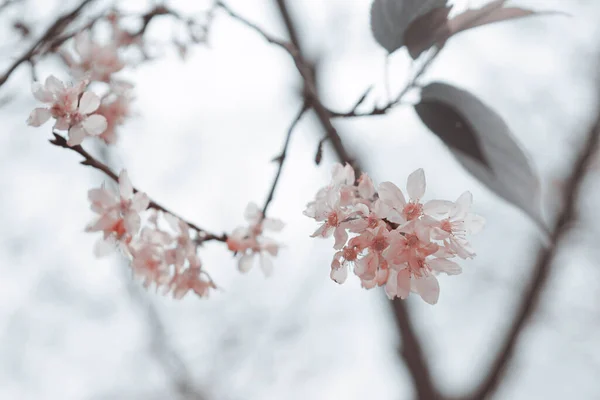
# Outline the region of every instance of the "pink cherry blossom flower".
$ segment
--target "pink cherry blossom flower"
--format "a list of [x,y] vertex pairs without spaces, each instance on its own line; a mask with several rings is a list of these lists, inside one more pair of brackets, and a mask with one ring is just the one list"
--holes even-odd
[[386,226],[380,226],[375,229],[368,229],[363,232],[352,240],[358,247],[366,251],[366,255],[356,262],[355,272],[358,277],[365,281],[371,281],[376,278],[379,270],[386,270],[388,267],[388,263],[385,259],[382,254],[390,245],[390,233]]
[[181,269],[188,260],[196,261],[196,245],[190,235],[190,228],[187,223],[176,217],[165,212],[164,217],[172,230],[176,232],[175,241],[175,247],[166,251],[166,257],[169,263],[174,265],[177,269]]
[[154,283],[157,288],[169,282],[171,278],[171,271],[165,257],[164,248],[157,244],[144,241],[142,237],[138,240],[134,241],[129,245],[129,250],[132,258],[131,265],[133,271],[135,275],[143,280],[143,287],[148,288]]
[[322,224],[310,237],[320,237],[325,238],[330,237],[333,233],[335,240],[334,249],[339,250],[344,246],[348,238],[348,234],[346,230],[351,224],[351,217],[355,212],[341,205],[339,193],[334,188],[330,188],[326,193],[324,201],[320,199],[314,202],[309,203],[304,213],[307,216],[313,218],[318,222],[322,222]]
[[397,268],[390,269],[390,276],[386,285],[386,293],[390,299],[397,297],[403,299],[407,298],[411,291],[420,295],[429,304],[436,304],[439,298],[440,289],[438,280],[435,275],[443,272],[449,275],[461,274],[462,270],[459,265],[449,260],[441,258],[424,258],[417,259],[416,264],[404,264]]
[[348,270],[354,267],[362,250],[352,238],[349,243],[340,250],[335,253],[331,265],[331,273],[330,275],[331,279],[340,284],[344,283],[348,275]]
[[468,212],[472,204],[472,196],[470,192],[465,192],[458,198],[449,211],[447,217],[433,226],[432,231],[432,238],[436,240],[442,240],[446,242],[447,247],[460,257],[465,259],[474,257],[475,253],[466,239],[466,234],[476,234],[483,228],[485,221],[482,217]]
[[189,267],[183,271],[177,273],[177,270],[166,287],[172,292],[174,299],[182,299],[189,291],[192,291],[200,297],[208,297],[209,293],[211,289],[216,289],[216,286],[212,280],[205,274],[203,275],[199,258],[194,256]]
[[78,60],[73,59],[67,52],[63,52],[63,57],[68,65],[72,70],[75,76],[82,77],[86,77],[93,81],[107,82],[111,81],[112,75],[122,70],[125,65],[121,60],[118,51],[118,47],[112,44],[101,45],[92,40],[88,31],[83,31],[75,36],[74,42],[75,44],[75,50],[78,56]]
[[359,277],[363,288],[369,289],[383,285],[389,298],[398,297],[404,299],[412,292],[418,293],[428,304],[436,304],[439,298],[440,288],[436,276],[441,273],[456,275],[462,271],[460,266],[448,258],[474,256],[465,235],[477,232],[483,225],[483,218],[467,213],[472,201],[470,193],[463,194],[455,203],[442,200],[423,201],[426,185],[422,168],[409,175],[407,184],[408,202],[397,186],[390,182],[380,184],[377,190],[368,175],[364,174],[355,182],[354,170],[348,165],[336,164],[332,171],[332,180],[328,186],[319,190],[314,201],[308,203],[304,214],[322,223],[312,236],[328,237],[333,233],[335,239],[334,248],[336,252],[331,263],[331,279],[340,284],[345,282],[350,271]]
[[101,231],[104,235],[105,240],[111,237],[119,241],[129,243],[134,235],[140,230],[141,220],[139,213],[147,209],[149,205],[149,197],[144,193],[138,192],[134,194],[132,185],[125,170],[123,170],[119,177],[119,193],[117,194],[103,185],[97,189],[93,189],[88,192],[88,197],[91,203],[91,209],[100,216],[92,223],[86,227],[86,231],[91,232]]
[[384,182],[379,185],[378,191],[379,197],[384,205],[389,207],[386,217],[389,221],[399,224],[404,224],[418,219],[425,214],[430,215],[435,215],[447,211],[451,204],[451,202],[435,200],[422,204],[421,200],[424,195],[426,188],[426,183],[423,169],[418,169],[409,175],[407,182],[407,191],[410,198],[407,202],[402,192],[397,186],[390,182]]
[[113,85],[112,92],[102,98],[97,114],[104,116],[107,122],[106,130],[98,136],[107,144],[114,144],[117,139],[117,127],[122,125],[131,114],[131,105],[132,97],[130,93],[130,87],[128,88],[122,84],[117,86]]
[[32,91],[35,98],[50,106],[46,108],[37,108],[32,111],[27,121],[30,126],[38,127],[42,125],[52,117],[56,119],[54,129],[61,130],[68,130],[69,136],[68,143],[70,147],[80,144],[86,136],[93,136],[101,134],[107,128],[107,122],[105,117],[94,113],[100,105],[100,98],[92,92],[84,91],[87,82],[81,82],[74,86],[66,86],[59,80],[51,75],[46,80],[44,86],[37,82],[32,85]]
[[240,271],[244,273],[249,271],[254,264],[254,259],[258,257],[260,266],[266,277],[272,275],[273,269],[273,264],[271,257],[277,256],[280,246],[278,243],[271,239],[263,236],[263,230],[279,231],[283,228],[283,224],[280,220],[264,218],[262,212],[255,203],[249,203],[245,211],[245,218],[249,222],[249,226],[236,228],[231,235],[228,236],[227,243],[229,250],[233,251],[238,258],[238,267]]

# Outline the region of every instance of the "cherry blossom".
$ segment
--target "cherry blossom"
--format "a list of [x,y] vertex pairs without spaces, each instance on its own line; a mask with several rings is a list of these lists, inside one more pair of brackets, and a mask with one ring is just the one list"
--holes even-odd
[[38,100],[50,106],[46,108],[37,108],[32,111],[27,121],[30,126],[39,127],[53,117],[56,121],[53,129],[62,130],[68,130],[69,137],[68,142],[69,146],[74,146],[80,144],[86,136],[96,136],[104,132],[107,126],[107,121],[105,117],[94,113],[100,105],[100,98],[92,92],[84,90],[88,82],[82,81],[75,85],[67,85],[52,75],[46,79],[44,86],[38,82],[33,83],[32,88],[33,95]]
[[201,269],[199,260],[196,256],[192,266],[181,272],[176,272],[169,282],[168,287],[175,299],[181,299],[190,291],[192,291],[201,297],[207,297],[211,289],[215,289],[217,288],[213,281],[208,276],[204,275]]
[[78,55],[77,60],[73,59],[66,51],[62,53],[64,60],[71,69],[72,73],[77,77],[86,77],[92,81],[107,82],[111,81],[112,75],[122,70],[125,65],[121,60],[118,51],[118,47],[112,44],[101,45],[92,40],[88,31],[84,31],[75,35],[74,44],[75,51]]
[[244,273],[249,271],[253,266],[257,257],[260,266],[265,276],[270,276],[273,271],[273,264],[271,257],[277,256],[280,246],[277,242],[272,239],[263,236],[263,230],[279,231],[283,228],[283,224],[280,220],[267,218],[264,217],[262,212],[255,203],[249,203],[244,213],[246,221],[250,224],[246,227],[239,227],[234,230],[232,234],[228,236],[227,241],[228,248],[235,253],[238,258],[238,267],[240,271]]
[[355,173],[349,165],[336,164],[332,170],[332,178],[329,185],[319,190],[314,201],[309,202],[304,214],[322,224],[312,237],[328,237],[333,233],[335,240],[333,247],[336,251],[331,264],[330,278],[340,284],[345,282],[350,270],[360,279],[362,287],[369,289],[384,285],[387,297],[405,299],[412,292],[417,293],[430,305],[438,302],[440,290],[437,274],[444,273],[448,275],[461,274],[462,268],[451,258],[470,258],[475,255],[466,239],[466,235],[475,233],[483,227],[484,219],[468,212],[473,198],[468,191],[455,202],[440,200],[423,201],[426,189],[425,172],[421,168],[409,175],[407,183],[408,202],[400,189],[392,182],[383,182],[376,189],[372,180],[364,173],[355,183]]
[[85,229],[89,232],[94,232],[98,231],[103,232],[105,240],[110,238],[129,243],[134,235],[137,234],[141,226],[141,218],[139,213],[147,209],[149,205],[149,198],[145,193],[139,192],[134,194],[133,187],[130,181],[126,170],[123,170],[119,177],[119,193],[115,193],[103,185],[99,188],[88,191],[88,197],[91,203],[91,209],[100,216]]
[[124,83],[113,83],[111,90],[107,95],[103,96],[100,105],[97,110],[97,114],[104,116],[107,122],[106,130],[98,136],[107,144],[114,144],[117,139],[117,134],[116,130],[118,126],[122,125],[131,114],[131,103],[132,99],[131,92],[131,86]]

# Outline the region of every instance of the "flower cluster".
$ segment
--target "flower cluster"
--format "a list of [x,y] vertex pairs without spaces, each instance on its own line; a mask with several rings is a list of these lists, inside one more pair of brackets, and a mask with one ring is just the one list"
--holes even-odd
[[[32,111],[27,122],[30,126],[39,127],[53,117],[56,121],[52,129],[68,131],[68,146],[80,145],[86,137],[98,137],[108,144],[116,143],[116,127],[123,124],[126,117],[130,115],[131,90],[133,85],[117,78],[115,74],[121,71],[126,65],[122,58],[120,49],[127,46],[116,39],[120,33],[114,25],[112,39],[106,44],[100,44],[92,39],[89,31],[80,32],[73,38],[75,58],[67,48],[61,48],[59,52],[76,83],[67,85],[54,76],[49,76],[44,83],[34,82],[32,88],[34,97],[39,101],[49,106],[45,108],[37,108]],[[104,94],[100,96],[88,89],[91,84],[105,86]]]
[[484,218],[469,212],[472,201],[472,194],[466,191],[455,202],[440,200],[423,201],[426,185],[424,171],[419,169],[409,175],[407,186],[408,202],[401,190],[391,182],[383,182],[376,188],[372,180],[364,173],[356,182],[354,168],[337,164],[333,167],[331,183],[318,192],[315,200],[308,204],[304,214],[322,224],[311,236],[324,238],[333,235],[335,252],[331,266],[331,278],[340,284],[346,280],[349,269],[360,278],[363,287],[369,289],[383,285],[389,298],[407,298],[411,291],[417,293],[429,304],[437,303],[439,296],[439,285],[436,275],[443,273],[454,275],[461,273],[463,269],[453,260],[473,258],[475,253],[467,240],[466,235],[476,233],[484,226]]
[[119,190],[117,194],[104,186],[89,191],[88,196],[91,203],[91,209],[99,215],[85,230],[89,232],[102,232],[103,236],[96,245],[95,252],[100,257],[116,246],[130,259],[134,274],[142,279],[146,288],[153,284],[165,294],[170,293],[176,298],[181,298],[191,290],[201,297],[208,296],[210,290],[217,287],[204,270],[196,251],[197,245],[191,234],[191,229],[185,222],[170,214],[148,209],[150,201],[145,193],[135,192],[126,171],[122,171],[119,177]]
[[241,272],[248,272],[254,264],[254,259],[258,257],[260,266],[265,276],[271,276],[273,267],[271,256],[275,257],[278,253],[280,246],[277,242],[263,235],[263,230],[280,231],[284,226],[282,221],[275,219],[265,218],[262,212],[255,203],[250,203],[247,207],[244,214],[249,226],[240,227],[234,230],[227,240],[228,249],[235,253],[238,258],[238,267]]

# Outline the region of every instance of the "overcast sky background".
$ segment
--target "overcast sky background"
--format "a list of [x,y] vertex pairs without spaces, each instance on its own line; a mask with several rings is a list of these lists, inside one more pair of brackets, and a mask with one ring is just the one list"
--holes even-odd
[[[12,97],[0,110],[4,134],[0,136],[0,350],[0,399],[177,399],[160,361],[151,353],[151,336],[143,303],[154,304],[165,324],[167,340],[185,361],[196,385],[212,399],[406,399],[412,394],[411,383],[397,356],[398,337],[382,290],[363,291],[357,278],[341,286],[328,279],[332,241],[309,238],[316,224],[301,214],[305,205],[326,182],[334,159],[328,148],[320,168],[313,164],[314,154],[322,133],[312,114],[298,125],[270,214],[287,222],[285,230],[275,238],[287,244],[277,259],[274,277],[266,280],[258,268],[242,276],[224,245],[209,243],[199,256],[222,290],[206,300],[190,296],[180,302],[140,291],[117,256],[96,260],[91,251],[97,236],[82,232],[91,215],[86,192],[106,178],[81,164],[76,154],[49,145],[50,125],[35,130],[24,123],[35,102],[29,91],[30,71],[23,65],[0,90],[0,98]],[[160,203],[213,232],[230,232],[241,223],[247,202],[263,203],[276,168],[270,160],[279,153],[287,127],[300,107],[298,75],[289,56],[219,12],[211,31],[209,47],[194,47],[183,63],[172,49],[158,59],[121,74],[136,83],[136,115],[121,130],[121,139],[111,155],[117,170],[126,165],[133,183]],[[432,308],[415,296],[408,300],[437,380],[445,392],[459,394],[469,389],[485,370],[526,281],[539,241],[539,232],[524,215],[489,192],[458,165],[441,142],[420,123],[409,106],[383,117],[335,122],[347,145],[377,182],[389,180],[404,188],[407,174],[422,166],[428,179],[427,198],[456,199],[465,189],[474,193],[474,210],[488,219],[486,229],[472,240],[479,257],[464,264],[463,275],[441,278],[441,301]],[[502,115],[530,155],[543,183],[544,213],[550,221],[556,209],[560,183],[594,117],[598,87],[596,83],[600,5],[597,1],[531,0],[514,4],[568,11],[573,17],[542,17],[484,27],[453,38],[427,76],[470,90]],[[518,355],[497,399],[599,398],[600,270],[597,263],[597,172],[589,179],[582,214],[586,217],[563,250],[540,309],[518,348]],[[292,8],[309,55],[319,61],[323,100],[334,109],[347,110],[373,81],[380,98],[385,54],[369,34],[369,0],[296,0]],[[229,0],[229,6],[275,35],[285,33],[270,0]],[[14,15],[26,15],[37,38],[59,11],[72,8],[75,2],[29,0],[25,9],[14,7]],[[2,69],[25,48],[11,34],[4,15],[0,28],[4,39]],[[407,77],[408,58],[403,50],[391,58],[392,87],[400,88]],[[152,24],[149,36],[166,42],[172,28],[168,18]],[[182,12],[201,11],[207,2],[180,0],[167,3]],[[50,72],[68,78],[57,62],[49,61],[36,70],[41,79]],[[126,7],[132,11],[147,10],[148,2],[130,1]],[[97,153],[99,147],[92,141],[83,144]]]

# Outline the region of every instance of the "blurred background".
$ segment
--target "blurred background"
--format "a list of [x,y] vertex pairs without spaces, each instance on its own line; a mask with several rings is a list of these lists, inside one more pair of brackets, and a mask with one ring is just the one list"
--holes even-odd
[[[2,133],[0,143],[0,399],[410,399],[416,390],[399,353],[400,338],[392,311],[382,289],[363,290],[355,276],[340,286],[329,280],[333,241],[309,238],[316,224],[301,214],[306,204],[329,179],[330,166],[337,160],[327,143],[320,167],[313,160],[323,129],[311,112],[295,132],[280,183],[269,213],[287,224],[276,239],[286,244],[275,262],[275,275],[267,280],[257,267],[244,276],[222,244],[208,243],[199,255],[221,289],[206,300],[190,295],[180,302],[143,290],[119,255],[97,260],[91,251],[98,236],[82,232],[92,218],[86,192],[107,179],[98,172],[78,164],[79,155],[48,144],[51,128],[30,128],[24,122],[37,103],[30,92],[31,68],[22,64],[0,88]],[[154,19],[145,36],[154,57],[119,74],[135,84],[135,115],[120,129],[119,140],[108,156],[115,170],[126,167],[134,184],[187,219],[216,232],[230,232],[242,223],[246,203],[265,201],[288,125],[301,107],[302,82],[289,56],[222,12],[215,13],[206,44],[191,46],[184,61],[170,42],[176,25],[169,16]],[[400,107],[385,116],[333,121],[349,150],[376,181],[391,180],[402,188],[409,173],[422,166],[427,174],[427,198],[456,199],[465,189],[474,193],[474,211],[487,219],[486,227],[472,242],[479,256],[463,264],[463,275],[440,278],[442,290],[438,305],[431,307],[413,295],[406,302],[437,387],[449,397],[469,393],[485,374],[521,300],[540,247],[540,230],[521,212],[497,197],[462,169],[442,142],[423,126],[411,107]],[[550,228],[562,205],[564,183],[598,113],[599,1],[524,0],[512,3],[536,9],[567,11],[571,16],[537,17],[487,26],[461,34],[450,41],[424,79],[446,81],[471,91],[502,115],[530,157],[542,180],[543,212]],[[525,327],[494,399],[600,399],[600,302],[598,169],[589,171],[578,204],[579,217],[558,250],[534,317]],[[376,83],[372,97],[383,99],[385,52],[373,39],[369,27],[369,0],[287,1],[305,56],[314,63],[322,101],[335,110],[349,110],[369,85]],[[0,8],[0,71],[4,71],[60,15],[78,5],[77,1],[21,0]],[[228,0],[229,7],[279,38],[288,38],[276,0]],[[82,22],[113,4],[128,14],[144,13],[159,1],[97,2],[82,12]],[[403,49],[389,59],[392,93],[401,88],[411,70],[409,58]],[[203,14],[210,6],[210,1],[170,0],[165,4],[186,15]],[[69,78],[59,58],[48,58],[35,67],[40,80],[52,72],[62,79]],[[96,154],[105,154],[105,146],[90,140],[83,146]],[[23,38],[13,26],[19,20],[31,31]],[[456,0],[457,8],[484,3]]]

